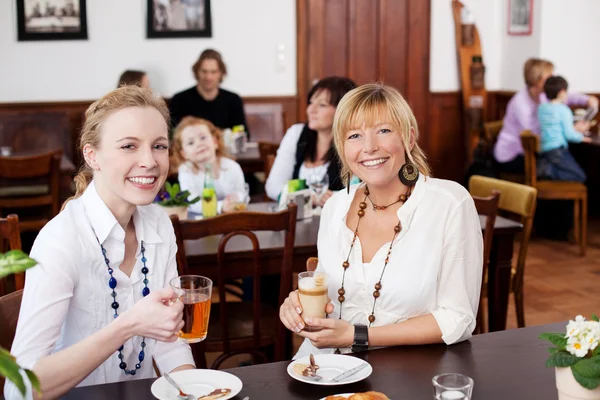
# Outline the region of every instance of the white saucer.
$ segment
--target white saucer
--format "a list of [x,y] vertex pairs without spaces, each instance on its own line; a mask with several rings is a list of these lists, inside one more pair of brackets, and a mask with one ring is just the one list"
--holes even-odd
[[[319,367],[318,374],[323,378],[320,382],[298,374],[293,370],[293,366],[298,363],[303,364],[310,364],[309,360],[309,356],[304,357],[294,361],[288,365],[287,370],[288,374],[293,378],[299,381],[316,385],[331,386],[348,384],[360,381],[370,376],[373,370],[372,366],[367,362],[359,358],[345,355],[333,354],[322,354],[318,355],[314,355],[315,362]],[[344,372],[362,364],[367,364],[366,367],[345,379],[339,382],[335,382],[329,381],[333,378]]]
[[[217,370],[205,369],[195,369],[191,370],[183,370],[169,374],[185,393],[198,397],[206,395],[219,388],[232,390],[228,395],[218,399],[223,400],[231,399],[240,392],[243,386],[242,381],[237,377],[229,373]],[[164,400],[170,400],[177,399],[178,392],[163,376],[154,382],[151,387],[151,392],[157,399]]]
[[[344,394],[340,394],[330,395],[333,396],[342,396],[346,398],[350,397],[352,395],[356,393],[342,393]],[[327,397],[330,397],[328,396],[324,397],[319,400],[326,400]]]

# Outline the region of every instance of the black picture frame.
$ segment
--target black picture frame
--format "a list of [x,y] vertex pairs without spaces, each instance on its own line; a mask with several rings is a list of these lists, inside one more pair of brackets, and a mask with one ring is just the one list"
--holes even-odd
[[171,29],[167,27],[163,29],[157,29],[157,25],[161,23],[156,20],[162,18],[163,24],[167,24],[165,16],[166,15],[158,16],[157,9],[158,5],[165,2],[158,0],[147,0],[147,38],[151,39],[156,38],[207,38],[212,37],[212,25],[210,0],[198,0],[198,3],[203,4],[203,11],[201,19],[198,20],[200,26],[196,28],[175,29]]
[[[74,0],[73,2],[79,4],[79,10],[78,15],[72,15],[71,18],[79,17],[79,25],[78,29],[63,27],[41,28],[36,29],[27,26],[29,22],[35,18],[46,18],[46,16],[36,17],[31,17],[26,15],[26,10],[25,6],[27,2],[42,4],[46,5],[51,3],[38,0],[16,0],[17,6],[18,41],[76,40],[88,40],[87,23],[86,0]],[[60,21],[65,16],[55,17]],[[56,13],[56,6],[54,6],[55,11]],[[48,12],[47,8],[44,12]]]

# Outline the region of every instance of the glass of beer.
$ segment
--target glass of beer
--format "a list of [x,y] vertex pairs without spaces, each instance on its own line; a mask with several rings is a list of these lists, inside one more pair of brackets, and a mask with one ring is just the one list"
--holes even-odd
[[[326,306],[328,302],[328,277],[324,272],[311,271],[300,272],[298,276],[298,290],[299,298],[302,308],[301,318],[313,317],[324,318],[326,317]],[[307,327],[306,330],[312,330],[313,328]]]
[[196,275],[185,275],[171,279],[170,284],[184,305],[183,316],[184,325],[179,334],[179,339],[188,343],[196,343],[205,339],[207,335],[211,304],[212,286],[213,284],[211,280],[205,277]]

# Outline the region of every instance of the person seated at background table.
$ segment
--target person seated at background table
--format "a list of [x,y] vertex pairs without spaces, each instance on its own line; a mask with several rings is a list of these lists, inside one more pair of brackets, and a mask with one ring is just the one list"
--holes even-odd
[[244,125],[247,133],[248,131],[242,100],[239,95],[221,88],[220,85],[228,72],[220,53],[212,49],[205,49],[191,69],[197,81],[197,85],[174,95],[169,104],[173,126],[177,126],[185,116],[193,116],[205,119],[222,129],[231,128],[238,125]]
[[328,175],[329,181],[329,190],[320,197],[320,205],[324,204],[333,192],[343,188],[343,182],[339,175],[340,164],[335,152],[333,142],[332,127],[334,115],[337,105],[345,94],[357,86],[353,81],[344,77],[327,77],[316,83],[308,93],[308,104],[306,109],[308,120],[306,124],[299,123],[292,126],[288,129],[281,142],[273,165],[265,185],[265,190],[270,199],[277,200],[282,188],[291,179],[306,179],[311,175]]
[[135,70],[125,70],[121,75],[118,82],[117,88],[126,85],[132,85],[150,89],[150,82],[148,76],[145,71]]
[[[408,104],[396,89],[378,84],[368,84],[359,87],[345,95],[337,107],[333,124],[335,147],[342,164],[341,175],[347,183],[353,173],[363,181],[334,194],[325,205],[321,217],[318,239],[318,270],[327,274],[329,303],[325,308],[330,318],[301,318],[302,307],[297,291],[292,292],[280,308],[280,319],[287,328],[306,338],[295,357],[313,354],[364,350],[367,346],[385,346],[442,343],[452,344],[469,338],[475,326],[482,279],[483,244],[480,221],[472,198],[464,187],[453,181],[431,178],[425,155],[418,145],[419,134],[416,120]],[[308,332],[305,327],[321,328],[316,332]]]
[[[168,215],[152,202],[169,172],[168,131],[169,116],[166,104],[149,90],[132,86],[124,86],[107,94],[88,108],[80,139],[80,146],[85,163],[75,178],[77,191],[61,212],[42,229],[36,239],[31,252],[38,265],[27,271],[21,307],[12,352],[21,366],[32,369],[39,379],[44,398],[57,398],[74,387],[154,377],[153,358],[162,373],[195,368],[190,346],[176,339],[182,324],[183,305],[177,299],[174,291],[169,288],[169,281],[177,276],[175,235]],[[16,387],[7,381],[4,392],[7,399],[21,398]]]
[[586,178],[585,173],[577,163],[569,151],[568,142],[578,143],[585,142],[591,142],[591,138],[575,130],[573,114],[570,108],[566,105],[567,97],[568,82],[562,76],[551,76],[545,81],[544,92],[549,102],[538,106],[538,118],[540,123],[541,137],[541,149],[537,170],[540,179],[585,182]]
[[[540,126],[537,113],[539,103],[545,104],[548,100],[543,92],[545,82],[548,77],[552,76],[554,69],[553,63],[544,59],[531,58],[524,64],[524,77],[526,86],[514,95],[508,103],[503,121],[503,125],[494,147],[494,157],[497,163],[497,168],[503,172],[519,174],[524,174],[524,151],[521,144],[520,135],[524,130],[530,130],[535,134],[540,134]],[[598,108],[598,98],[578,93],[568,93],[567,104],[572,105],[586,105]],[[589,128],[589,123],[579,122],[574,126],[578,132],[586,132]]]
[[[220,130],[210,122],[204,119],[189,116],[184,118],[176,128],[173,140],[172,169],[178,171],[178,178],[181,190],[189,190],[192,199],[198,196],[202,197],[206,176],[206,169],[209,168],[219,203],[218,209],[227,212],[231,211],[228,199],[233,193],[245,193],[245,186],[244,175],[240,165],[235,161],[227,157]],[[198,202],[190,206],[191,211],[202,213],[202,204]]]

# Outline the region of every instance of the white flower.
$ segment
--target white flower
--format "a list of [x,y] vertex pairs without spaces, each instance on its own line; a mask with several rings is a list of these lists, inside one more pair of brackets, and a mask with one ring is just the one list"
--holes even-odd
[[567,351],[576,356],[581,358],[587,355],[588,351],[589,351],[589,347],[588,343],[584,340],[580,340],[579,338],[573,337],[569,339],[566,348]]
[[580,315],[578,315],[575,320],[576,321],[571,320],[568,324],[566,328],[566,333],[565,337],[568,338],[575,337],[579,335],[584,327],[585,322],[585,318]]

